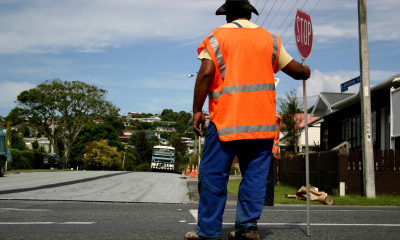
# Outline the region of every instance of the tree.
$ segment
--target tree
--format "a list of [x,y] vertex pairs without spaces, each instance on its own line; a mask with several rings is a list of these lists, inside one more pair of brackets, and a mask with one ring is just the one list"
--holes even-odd
[[7,143],[7,147],[10,148],[11,148],[12,134],[11,126],[11,122],[9,120],[7,123],[6,139]]
[[73,145],[71,149],[70,160],[69,162],[71,167],[77,168],[76,167],[82,164],[82,154],[84,145],[89,142],[102,140],[107,138],[108,142],[108,145],[112,147],[117,147],[119,151],[123,151],[124,147],[119,138],[119,135],[117,131],[111,124],[111,123],[106,120],[104,123],[100,124],[91,123],[83,128],[75,140]]
[[191,126],[190,122],[192,118],[192,116],[191,114],[184,111],[178,112],[180,113],[175,112],[174,113],[172,109],[164,109],[162,112],[160,118],[161,116],[162,121],[166,121],[175,122],[175,128],[178,133],[183,133]]
[[176,126],[175,127],[177,132],[182,134],[186,132],[191,126],[192,114],[188,113],[184,111],[182,111],[177,114],[177,116],[178,118],[176,122]]
[[181,152],[183,156],[184,155],[187,153],[188,148],[186,144],[182,141],[181,136],[182,135],[177,134],[173,134],[175,135],[171,136],[170,141],[171,146],[175,148],[176,153]]
[[291,151],[296,151],[299,142],[299,138],[301,134],[301,131],[297,131],[302,120],[302,116],[297,113],[302,113],[298,99],[297,99],[295,90],[294,89],[287,93],[286,91],[286,98],[278,98],[279,107],[281,110],[281,127],[280,131],[282,132],[285,137],[281,139],[283,144],[284,143],[286,147],[286,150]]
[[[111,103],[105,100],[107,91],[80,81],[64,82],[58,79],[50,81],[48,80],[34,88],[20,93],[17,98],[17,102],[20,107],[25,110],[31,124],[44,132],[50,139],[51,145],[55,147],[55,152],[58,152],[55,142],[58,137],[63,145],[63,155],[61,161],[64,169],[66,168],[72,145],[81,130],[87,125],[96,119],[104,117],[108,115],[117,115],[118,109]],[[51,127],[58,128],[55,130]]]
[[38,141],[36,140],[35,139],[32,143],[32,150],[37,151],[38,151],[40,146],[39,145]]
[[90,170],[117,170],[121,169],[122,165],[122,153],[118,152],[117,147],[113,147],[109,146],[107,140],[101,140],[99,141],[95,141],[85,144],[83,158],[84,168]]
[[171,146],[175,148],[175,170],[179,171],[182,167],[181,166],[186,164],[189,161],[187,157],[187,152],[188,148],[186,144],[182,141],[181,136],[182,135],[177,134],[173,134],[175,135],[172,135],[169,141],[170,141]]
[[129,144],[131,144],[135,146],[135,150],[136,150],[138,154],[138,158],[136,160],[136,164],[139,165],[145,163],[151,163],[152,151],[152,147],[153,147],[149,141],[146,136],[146,131],[142,130],[134,134],[133,134],[129,140]]
[[11,133],[11,148],[13,149],[24,150],[26,149],[26,145],[22,137],[21,138],[16,130],[12,130]]

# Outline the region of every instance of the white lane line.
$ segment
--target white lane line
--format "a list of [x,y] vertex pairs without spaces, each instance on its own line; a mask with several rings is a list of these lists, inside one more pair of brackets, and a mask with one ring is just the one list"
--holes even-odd
[[[312,223],[309,225],[316,226],[349,226],[368,227],[400,227],[400,224],[346,224],[326,223]],[[304,223],[259,223],[256,225],[263,226],[305,226],[308,224]],[[198,214],[198,210],[191,209],[189,211],[196,221],[195,223],[188,223],[191,225],[196,225],[197,223],[198,217],[197,219]],[[235,223],[223,223],[223,225],[227,225],[232,226],[230,225],[235,225]]]
[[0,211],[4,210],[7,211],[20,211],[35,212],[40,212],[51,211],[53,210],[43,209],[26,209],[10,208],[0,208]]
[[195,220],[197,224],[198,218],[198,210],[196,209],[192,209],[188,211],[192,214],[191,215],[195,218]]
[[[344,224],[326,223],[312,223],[309,225],[314,226],[346,226],[355,227],[353,226],[360,227],[400,227],[400,224]],[[293,227],[300,226],[305,226],[308,224],[304,223],[257,223],[258,226],[289,226]],[[224,226],[233,226],[236,224],[234,223],[223,223]],[[195,225],[198,223],[189,223],[189,225]]]
[[93,224],[96,222],[0,222],[0,225],[88,225]]
[[[364,209],[356,210],[337,209],[312,209],[309,211],[314,212],[388,212],[395,213],[394,210],[384,210],[372,209],[368,209],[362,210]],[[268,212],[306,212],[306,209],[302,210],[297,209],[293,210],[288,209],[284,210],[280,209],[265,209],[265,207],[263,211]],[[236,211],[236,209],[225,209],[225,213],[227,211]],[[400,208],[395,209],[398,210],[400,210]]]

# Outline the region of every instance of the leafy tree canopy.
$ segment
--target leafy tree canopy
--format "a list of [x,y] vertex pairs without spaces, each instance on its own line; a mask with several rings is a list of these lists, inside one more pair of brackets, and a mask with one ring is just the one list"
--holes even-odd
[[301,132],[297,131],[302,119],[297,113],[302,113],[298,99],[297,99],[295,90],[294,89],[285,94],[286,98],[279,98],[278,103],[281,110],[281,127],[280,131],[286,136],[282,140],[286,147],[287,151],[295,151],[298,145]]
[[[107,91],[80,81],[75,81],[69,82],[56,79],[51,81],[48,80],[34,88],[20,93],[17,98],[18,107],[22,109],[29,119],[30,123],[40,131],[45,132],[49,138],[52,145],[54,146],[55,139],[58,138],[63,142],[63,155],[62,159],[63,167],[66,168],[68,159],[72,145],[81,130],[96,119],[103,118],[109,115],[118,115],[118,109],[110,102],[106,100]],[[53,131],[52,126],[56,127],[59,131]]]
[[191,113],[188,113],[184,111],[177,112],[173,112],[173,110],[171,109],[164,109],[162,112],[160,118],[161,116],[162,121],[168,121],[175,122],[175,128],[178,133],[184,133],[191,125],[191,121],[192,117]]
[[99,141],[95,141],[85,144],[84,151],[83,160],[84,164],[84,168],[90,170],[117,170],[121,169],[122,165],[122,153],[118,152],[117,147],[113,147],[109,146],[107,140],[101,140]]
[[75,167],[79,166],[83,164],[81,161],[83,154],[83,148],[86,143],[94,141],[107,140],[110,147],[117,147],[118,151],[123,151],[124,147],[119,138],[119,134],[117,129],[113,126],[113,122],[114,121],[110,122],[106,120],[103,124],[98,124],[92,123],[84,127],[75,140],[73,146],[71,150],[70,159],[70,167]]

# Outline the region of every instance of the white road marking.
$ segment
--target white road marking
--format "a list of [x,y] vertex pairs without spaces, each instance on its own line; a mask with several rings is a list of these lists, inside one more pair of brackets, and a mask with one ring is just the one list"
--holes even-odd
[[51,211],[53,210],[43,209],[26,209],[10,208],[0,208],[0,212],[1,210],[10,211],[20,211],[35,212],[40,212]]
[[[327,223],[312,223],[309,225],[314,226],[348,226],[367,227],[400,227],[400,224],[347,224]],[[263,226],[305,226],[308,224],[304,223],[260,223],[260,222],[256,225]],[[193,209],[189,210],[189,211],[196,221],[195,223],[190,223],[188,224],[193,225],[197,224],[198,218],[198,210]],[[230,225],[235,225],[235,223],[223,223],[223,225],[227,225],[232,226]],[[381,211],[379,210],[360,210],[363,211]],[[276,211],[288,211],[286,210],[273,210]],[[294,210],[297,211],[306,211],[304,210]],[[231,210],[233,209],[228,209]],[[353,210],[356,211],[358,210]]]
[[0,222],[0,225],[88,225],[93,224],[96,222]]

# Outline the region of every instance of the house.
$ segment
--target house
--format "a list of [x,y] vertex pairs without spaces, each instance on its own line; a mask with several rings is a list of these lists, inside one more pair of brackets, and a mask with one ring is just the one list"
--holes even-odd
[[[322,119],[319,117],[314,117],[310,115],[312,114],[307,114],[308,132],[308,146],[311,147],[319,147],[320,145],[320,126]],[[295,117],[299,122],[298,131],[301,131],[301,136],[300,134],[298,145],[297,152],[305,152],[306,145],[305,128],[305,120],[304,115],[303,113],[299,113],[295,115]],[[280,130],[280,142],[279,146],[284,148],[285,144],[284,143],[285,135]]]
[[139,131],[137,130],[133,130],[125,129],[127,130],[123,130],[123,135],[126,136],[131,136],[135,133]]
[[[323,117],[323,122],[321,122],[321,135],[322,145],[324,149],[331,149],[345,141],[349,142],[351,148],[361,148],[362,144],[361,119],[361,93],[354,94],[326,93],[321,93],[312,111],[312,116]],[[400,73],[399,73],[370,88],[371,98],[371,120],[372,125],[371,129],[374,149],[400,149]]]

